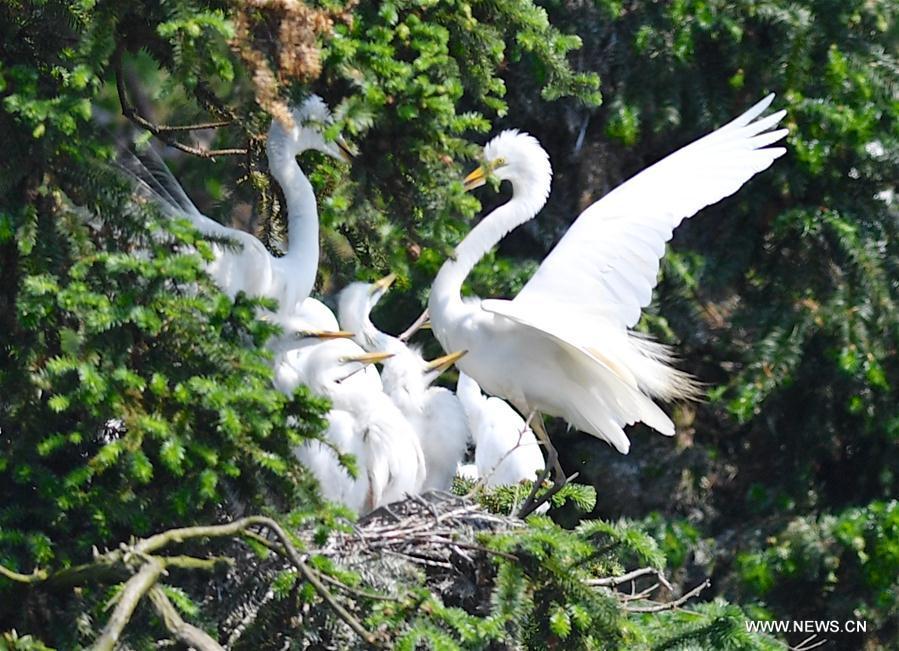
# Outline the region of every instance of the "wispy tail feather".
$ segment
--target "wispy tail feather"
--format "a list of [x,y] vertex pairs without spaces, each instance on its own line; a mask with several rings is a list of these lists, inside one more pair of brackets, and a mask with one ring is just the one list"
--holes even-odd
[[633,347],[635,354],[629,361],[630,369],[636,378],[639,386],[646,394],[668,401],[681,399],[692,400],[698,399],[702,394],[702,387],[691,374],[680,370],[671,365],[674,358],[670,347],[655,341],[645,336],[628,331],[628,341]]
[[139,155],[126,148],[121,149],[117,163],[120,169],[135,181],[139,189],[168,215],[186,217],[194,221],[202,215],[156,151],[152,147],[148,147]]

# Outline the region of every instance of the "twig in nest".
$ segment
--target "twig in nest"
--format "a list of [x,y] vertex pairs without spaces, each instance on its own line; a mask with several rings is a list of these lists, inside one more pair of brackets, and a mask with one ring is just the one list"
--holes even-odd
[[238,148],[211,150],[183,144],[174,138],[171,134],[175,133],[206,129],[213,129],[228,125],[231,121],[219,121],[180,126],[162,125],[155,124],[140,114],[130,102],[125,85],[122,55],[123,47],[121,43],[114,52],[112,60],[116,81],[116,88],[123,115],[137,126],[151,133],[170,146],[188,154],[208,159],[213,159],[217,157],[245,155],[248,151],[244,148]]

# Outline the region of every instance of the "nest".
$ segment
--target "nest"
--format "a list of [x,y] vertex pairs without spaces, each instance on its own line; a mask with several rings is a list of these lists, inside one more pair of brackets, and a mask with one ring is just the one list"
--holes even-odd
[[490,586],[493,571],[489,556],[491,552],[478,543],[478,534],[485,532],[503,532],[522,526],[520,520],[489,513],[468,499],[442,492],[430,492],[376,509],[361,520],[353,533],[335,535],[318,553],[331,557],[344,566],[359,573],[368,585],[390,594],[398,579],[406,585],[411,580],[427,586],[442,596],[447,604],[457,605],[473,612],[485,602],[482,592]]
[[[491,556],[496,553],[479,544],[479,533],[511,531],[524,525],[519,519],[489,513],[469,499],[443,492],[431,492],[381,507],[363,517],[350,532],[334,532],[323,542],[316,542],[311,533],[301,533],[308,554],[327,558],[341,568],[359,574],[360,586],[348,586],[327,578],[328,587],[345,606],[375,593],[389,597],[401,594],[410,586],[420,586],[440,595],[447,605],[460,607],[473,614],[484,614],[489,607],[495,571]],[[294,596],[280,600],[269,587],[279,574],[291,571],[290,565],[277,556],[260,559],[243,545],[235,545],[233,556],[238,561],[207,601],[208,609],[221,611],[222,603],[213,604],[225,594],[228,603],[221,630],[227,648],[240,649],[285,648],[352,648],[360,643],[359,638],[325,606],[304,604]]]

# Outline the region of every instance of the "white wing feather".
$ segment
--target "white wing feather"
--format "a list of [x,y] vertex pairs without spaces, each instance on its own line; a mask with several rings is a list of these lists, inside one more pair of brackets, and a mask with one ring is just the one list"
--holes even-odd
[[282,300],[275,282],[278,264],[262,243],[252,234],[226,226],[202,214],[191,200],[154,149],[150,148],[139,158],[129,151],[124,152],[120,162],[121,168],[135,181],[136,187],[148,200],[152,201],[166,214],[174,218],[187,218],[204,235],[216,238],[226,238],[235,242],[237,248],[216,243],[212,245],[215,259],[207,265],[207,271],[222,291],[233,297],[241,290],[252,296],[268,296]]
[[766,147],[779,140],[787,133],[786,129],[770,131],[785,114],[783,110],[756,121],[773,99],[773,93],[726,125],[672,154],[638,174],[586,209],[578,218],[515,299],[515,303],[533,303],[545,310],[548,303],[564,303],[567,309],[605,318],[626,328],[634,326],[640,318],[641,309],[649,304],[666,243],[677,226],[703,208],[732,194],[754,175],[768,167],[786,151],[783,147]]

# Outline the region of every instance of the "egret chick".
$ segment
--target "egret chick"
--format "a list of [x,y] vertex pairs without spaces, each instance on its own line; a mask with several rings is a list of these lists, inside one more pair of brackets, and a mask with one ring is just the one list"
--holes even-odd
[[383,505],[419,493],[425,478],[425,462],[417,437],[407,421],[384,393],[376,389],[361,370],[374,363],[389,358],[390,354],[381,352],[364,353],[354,342],[344,339],[336,339],[305,348],[298,372],[312,392],[331,400],[332,407],[327,416],[328,426],[325,436],[334,447],[356,457],[358,476],[352,479],[330,448],[318,442],[310,442],[297,449],[296,455],[319,479],[323,497],[341,502],[361,514]]
[[465,411],[475,446],[475,462],[477,478],[483,480],[487,487],[517,484],[524,480],[535,481],[538,474],[544,471],[544,461],[539,444],[533,432],[517,412],[500,398],[484,396],[476,382],[464,373],[460,373],[457,384],[456,393]]
[[423,490],[450,490],[458,465],[462,461],[471,436],[462,404],[453,392],[442,387],[433,386],[436,378],[464,355],[464,351],[455,352],[429,362],[425,361],[418,349],[407,345],[398,338],[378,330],[370,320],[370,312],[387,291],[395,277],[390,275],[372,284],[358,282],[347,286],[339,295],[338,310],[341,327],[356,334],[356,342],[366,350],[383,350],[391,353],[392,357],[384,362],[381,377],[385,392],[408,420],[417,436],[425,456],[427,474]]

